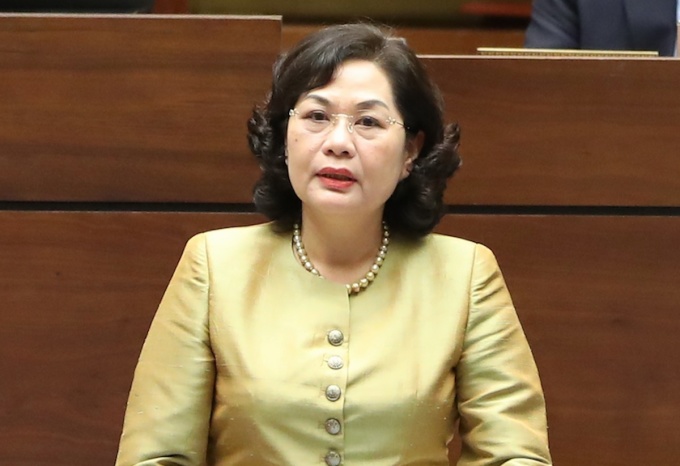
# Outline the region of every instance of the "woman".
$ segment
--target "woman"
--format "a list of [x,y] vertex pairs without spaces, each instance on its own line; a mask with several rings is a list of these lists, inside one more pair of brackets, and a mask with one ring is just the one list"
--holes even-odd
[[549,465],[544,403],[536,368],[496,262],[488,249],[464,240],[430,234],[441,217],[446,181],[459,165],[457,126],[444,126],[441,97],[419,61],[402,40],[390,38],[371,25],[347,25],[327,28],[306,38],[276,64],[270,97],[262,108],[256,108],[249,123],[249,141],[263,172],[255,191],[255,206],[272,220],[269,224],[209,232],[191,238],[162,301],[142,351],[131,392],[117,464],[126,465],[448,465],[447,446],[459,423],[464,447],[459,465]]

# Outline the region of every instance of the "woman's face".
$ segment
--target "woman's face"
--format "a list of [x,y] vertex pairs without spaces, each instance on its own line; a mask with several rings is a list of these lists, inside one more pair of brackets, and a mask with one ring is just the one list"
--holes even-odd
[[308,91],[300,96],[290,117],[287,132],[288,173],[293,187],[303,205],[303,209],[312,209],[321,213],[351,214],[374,213],[382,215],[384,204],[394,191],[397,183],[408,175],[412,161],[417,155],[422,144],[422,136],[407,139],[402,117],[397,109],[387,75],[370,61],[353,60],[344,63],[337,69],[333,79],[325,86]]

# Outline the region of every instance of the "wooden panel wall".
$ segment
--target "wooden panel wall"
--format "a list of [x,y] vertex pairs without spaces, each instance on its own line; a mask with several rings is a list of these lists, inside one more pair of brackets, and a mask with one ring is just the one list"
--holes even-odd
[[[151,16],[45,16],[0,15],[0,81],[0,199],[24,201],[131,201],[200,202],[249,201],[256,165],[247,154],[245,123],[255,102],[261,101],[271,80],[271,66],[280,49],[281,24],[279,18]],[[231,178],[225,182],[223,172],[228,160]],[[181,191],[188,182],[192,187],[190,191]],[[258,40],[242,40],[250,35]]]
[[555,59],[460,57],[430,57],[425,62],[444,93],[450,119],[462,124],[462,149],[465,159],[457,190],[449,192],[448,202],[454,204],[615,206],[680,206],[680,178],[676,176],[680,143],[680,93],[676,92],[680,71],[680,61],[665,59]]
[[[262,221],[261,217],[246,212],[257,169],[245,147],[245,121],[253,103],[262,99],[270,79],[271,64],[282,44],[278,19],[179,17],[64,17],[0,15],[0,124],[0,426],[0,464],[10,466],[112,465],[133,368],[150,320],[187,238],[202,230]],[[673,422],[680,416],[680,370],[676,336],[678,332],[680,207],[675,152],[680,145],[678,98],[671,84],[680,80],[680,64],[671,60],[577,60],[428,57],[425,61],[445,94],[449,116],[462,124],[464,166],[451,184],[447,200],[451,208],[438,230],[488,244],[498,256],[538,363],[548,403],[551,443],[556,464],[571,466],[638,464],[675,464],[680,456],[680,435]]]

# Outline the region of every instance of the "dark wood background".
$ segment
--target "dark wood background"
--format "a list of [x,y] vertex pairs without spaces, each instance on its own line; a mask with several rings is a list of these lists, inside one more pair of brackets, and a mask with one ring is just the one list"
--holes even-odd
[[[280,18],[188,17],[93,17],[0,15],[0,256],[0,464],[10,466],[113,464],[132,372],[149,323],[186,240],[198,231],[261,221],[249,204],[257,168],[245,144],[245,122],[253,104],[264,98],[275,56],[284,46]],[[677,152],[680,142],[680,98],[673,86],[680,81],[680,62],[663,59],[538,59],[440,56],[424,58],[447,100],[448,116],[462,125],[464,166],[451,183],[447,197],[449,212],[437,230],[482,242],[496,252],[537,360],[547,398],[551,445],[555,463],[567,466],[672,465],[680,460],[680,352],[676,343],[679,332],[680,197]]]

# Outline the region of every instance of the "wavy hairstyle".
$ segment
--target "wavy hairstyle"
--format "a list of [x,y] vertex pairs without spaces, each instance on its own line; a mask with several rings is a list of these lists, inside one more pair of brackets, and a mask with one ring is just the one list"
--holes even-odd
[[395,101],[407,128],[407,137],[412,138],[421,131],[424,135],[424,143],[418,156],[414,161],[410,175],[399,182],[385,206],[384,217],[393,231],[414,237],[426,235],[437,225],[444,212],[443,196],[447,181],[462,163],[458,153],[460,131],[457,124],[444,124],[443,100],[437,87],[429,77],[423,65],[403,39],[393,37],[376,26],[365,24],[349,24],[328,27],[306,37],[287,53],[281,56],[274,65],[271,91],[263,104],[254,108],[248,123],[248,138],[250,149],[258,160],[262,173],[254,189],[254,202],[257,210],[273,221],[279,230],[290,230],[301,215],[301,202],[293,190],[285,162],[286,136],[289,112],[303,93],[324,86],[330,82],[339,66],[349,60],[369,60],[384,71],[391,85]]

